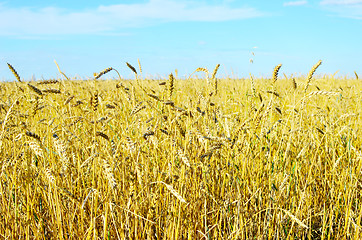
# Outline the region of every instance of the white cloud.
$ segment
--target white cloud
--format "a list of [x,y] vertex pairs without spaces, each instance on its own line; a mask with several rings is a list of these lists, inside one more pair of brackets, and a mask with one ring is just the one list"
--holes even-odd
[[362,0],[324,0],[319,3],[322,5],[351,5],[362,4]]
[[0,3],[0,35],[8,35],[21,36],[28,35],[32,36],[43,35],[84,34],[90,34],[113,33],[118,31],[123,28],[132,27],[140,27],[163,22],[175,22],[198,21],[213,22],[246,19],[263,16],[263,13],[254,8],[247,7],[243,8],[233,8],[224,4],[220,5],[209,5],[200,3],[196,1],[155,0],[151,0],[145,3],[121,4],[105,6],[102,5],[95,9],[87,9],[79,11],[49,7],[39,9],[25,8],[10,8]]
[[283,3],[283,6],[298,6],[305,5],[309,2],[305,1],[289,1],[291,2],[287,2]]

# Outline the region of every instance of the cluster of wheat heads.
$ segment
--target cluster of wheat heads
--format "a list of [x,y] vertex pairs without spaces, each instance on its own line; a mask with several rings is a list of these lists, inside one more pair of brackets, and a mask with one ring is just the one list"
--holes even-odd
[[173,73],[165,80],[143,79],[135,68],[128,62],[127,67],[135,74],[136,80],[99,80],[115,68],[108,68],[95,75],[96,79],[84,81],[71,81],[61,72],[65,79],[30,82],[21,81],[14,68],[10,68],[18,81],[1,84],[0,129],[0,232],[1,238],[68,239],[253,239],[316,239],[361,238],[361,203],[361,147],[360,88],[357,80],[344,81],[328,78],[313,79],[317,64],[306,77],[279,78],[282,65],[276,65],[271,79],[216,79],[218,65],[210,78],[207,68],[196,69],[206,74],[205,79],[178,80]]

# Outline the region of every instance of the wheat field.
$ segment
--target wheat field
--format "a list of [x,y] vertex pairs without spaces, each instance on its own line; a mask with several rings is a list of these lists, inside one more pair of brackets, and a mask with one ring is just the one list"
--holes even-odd
[[357,73],[355,78],[339,79],[331,75],[315,76],[320,61],[304,76],[295,77],[278,74],[283,68],[281,63],[271,70],[271,79],[250,77],[246,79],[217,78],[218,64],[213,71],[200,67],[186,79],[179,79],[176,72],[163,80],[143,79],[140,63],[137,69],[127,62],[128,69],[135,74],[135,79],[107,79],[107,73],[117,69],[108,68],[94,75],[93,79],[72,81],[59,68],[60,78],[43,81],[23,81],[12,65],[8,64],[15,77],[14,81],[0,84],[0,239],[361,239],[362,189],[361,89]]

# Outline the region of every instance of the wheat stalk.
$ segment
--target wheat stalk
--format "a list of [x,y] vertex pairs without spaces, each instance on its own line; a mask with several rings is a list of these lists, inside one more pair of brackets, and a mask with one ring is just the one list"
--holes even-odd
[[251,86],[254,98],[255,96],[256,98],[256,90],[254,80],[251,74],[249,72],[251,82]]
[[54,61],[60,74],[63,75],[69,82],[69,78],[61,71],[59,66],[55,60]]

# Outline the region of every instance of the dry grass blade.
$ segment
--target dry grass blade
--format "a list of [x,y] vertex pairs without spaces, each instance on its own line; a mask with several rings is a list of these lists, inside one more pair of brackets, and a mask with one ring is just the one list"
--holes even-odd
[[359,78],[359,77],[356,71],[354,71],[354,73],[357,81]]
[[7,63],[8,66],[11,71],[15,77],[16,77],[17,81],[22,82],[19,75],[15,69],[11,64]]

